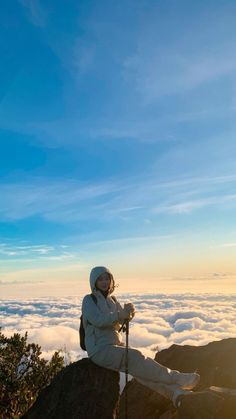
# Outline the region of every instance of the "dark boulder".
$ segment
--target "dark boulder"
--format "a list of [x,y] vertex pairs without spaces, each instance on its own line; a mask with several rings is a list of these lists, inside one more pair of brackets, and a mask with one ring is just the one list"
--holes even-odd
[[28,412],[21,419],[115,419],[117,412],[119,400],[119,373],[99,367],[86,358],[71,364],[65,368],[55,377],[50,385],[42,391],[34,404]]
[[128,415],[127,415],[129,419],[151,419],[158,418],[169,409],[172,405],[171,401],[170,401],[157,393],[149,389],[133,379],[133,380],[128,383],[123,392],[121,396],[119,418],[121,419],[125,419],[126,400],[125,397],[127,397],[127,402]]
[[[174,408],[172,403],[157,393],[145,387],[134,380],[128,383],[122,394],[119,418],[125,419],[125,393],[128,397],[128,419],[236,419],[236,366],[235,360],[236,346],[236,339],[226,339],[221,341],[212,342],[207,345],[199,347],[173,345],[169,348],[158,353],[155,358],[158,362],[171,368],[186,372],[197,370],[202,377],[199,385],[194,392],[182,397],[178,409]],[[117,414],[119,399],[119,373],[114,372],[97,366],[88,359],[83,359],[64,368],[54,379],[50,385],[42,391],[35,403],[29,411],[22,419],[115,419]]]
[[194,392],[182,398],[178,412],[177,418],[180,419],[235,419],[236,415],[236,396],[231,395],[226,392],[223,394],[217,392],[213,392],[209,389],[201,392]]
[[203,346],[175,345],[156,354],[155,360],[160,363],[169,367],[169,368],[176,369],[183,372],[191,372],[196,370],[201,374],[201,379],[199,389],[203,389],[212,386],[222,386],[232,388],[236,388],[236,365],[235,361],[236,345],[236,338],[231,338],[213,342]]
[[236,345],[236,339],[232,338],[214,342],[204,346],[173,345],[169,348],[157,353],[155,358],[157,362],[174,369],[184,372],[190,372],[197,370],[201,376],[201,380],[199,385],[194,392],[189,395],[182,397],[180,407],[176,410],[170,401],[141,385],[136,380],[132,380],[124,390],[121,397],[120,408],[120,419],[124,419],[125,415],[125,393],[127,392],[128,399],[129,419],[236,419],[236,396],[234,392],[229,390],[223,391],[214,391],[210,390],[211,385],[231,389],[236,389],[236,365],[235,361]]

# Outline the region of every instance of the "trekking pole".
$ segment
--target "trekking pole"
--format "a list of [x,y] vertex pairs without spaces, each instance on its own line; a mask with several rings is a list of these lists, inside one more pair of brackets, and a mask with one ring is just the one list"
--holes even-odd
[[125,419],[128,419],[128,392],[127,388],[128,380],[128,350],[129,326],[129,321],[128,318],[125,322],[126,341],[125,364],[125,382],[126,386],[125,397]]

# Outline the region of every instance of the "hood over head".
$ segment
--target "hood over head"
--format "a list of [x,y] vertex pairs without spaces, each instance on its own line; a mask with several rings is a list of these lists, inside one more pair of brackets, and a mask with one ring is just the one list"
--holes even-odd
[[97,266],[93,268],[90,273],[90,285],[92,293],[95,291],[96,291],[96,286],[95,288],[96,281],[100,275],[106,272],[110,275],[111,279],[111,284],[109,292],[110,295],[114,290],[114,288],[115,284],[113,276],[109,269],[103,266]]

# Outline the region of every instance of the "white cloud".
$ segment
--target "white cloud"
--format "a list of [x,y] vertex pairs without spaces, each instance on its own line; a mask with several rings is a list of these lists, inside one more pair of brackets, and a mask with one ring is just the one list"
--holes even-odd
[[[40,346],[45,347],[49,350],[54,350],[55,348],[62,349],[66,346],[67,350],[78,350],[78,327],[76,331],[74,328],[57,325],[56,326],[46,327],[42,327],[35,329],[30,329],[28,334],[29,338],[29,341],[34,342],[39,342]],[[62,344],[62,335],[64,342]]]
[[[157,349],[161,350],[168,347],[174,343],[182,345],[186,344],[195,345],[204,345],[212,341],[236,336],[236,295],[204,294],[200,295],[188,294],[164,295],[129,295],[129,299],[134,301],[137,313],[130,327],[130,344],[141,350],[148,356],[154,356]],[[64,298],[59,299],[45,298],[22,301],[16,300],[1,301],[0,318],[4,333],[10,335],[15,331],[23,333],[28,330],[30,340],[40,344],[45,356],[49,357],[52,352],[59,349],[67,350],[73,361],[86,354],[79,349],[79,338],[78,331],[81,306],[81,297]],[[127,295],[120,295],[119,301],[127,301]]]
[[131,346],[136,347],[147,347],[151,345],[156,344],[154,345],[164,344],[165,340],[165,338],[159,334],[149,330],[150,329],[144,326],[146,325],[140,325],[136,323],[134,323],[130,329],[130,342]]
[[[31,273],[32,275],[33,271],[31,268],[32,263],[40,264],[38,273],[43,272],[43,268],[42,264],[47,265],[45,264],[50,263],[56,261],[60,263],[60,265],[67,262],[67,263],[71,262],[73,265],[78,259],[78,254],[75,252],[69,251],[69,246],[63,246],[59,245],[51,246],[43,244],[41,245],[20,245],[12,244],[0,243],[0,257],[2,260],[2,268],[6,265],[5,278],[0,282],[7,283],[6,278],[10,279],[15,266],[15,270],[19,273],[26,274],[26,276]],[[9,260],[11,263],[12,272],[9,271]],[[53,267],[55,272],[58,270],[57,267]],[[35,268],[34,273],[38,272]],[[29,265],[26,268],[26,263]],[[50,271],[50,267],[47,269]]]

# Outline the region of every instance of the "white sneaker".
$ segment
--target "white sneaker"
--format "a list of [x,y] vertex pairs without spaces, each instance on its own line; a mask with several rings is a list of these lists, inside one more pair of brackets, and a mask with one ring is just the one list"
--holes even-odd
[[176,408],[179,408],[181,403],[181,400],[178,400],[180,396],[182,396],[193,393],[193,392],[188,390],[184,390],[180,388],[181,389],[176,389],[173,394],[172,400],[173,404]]

